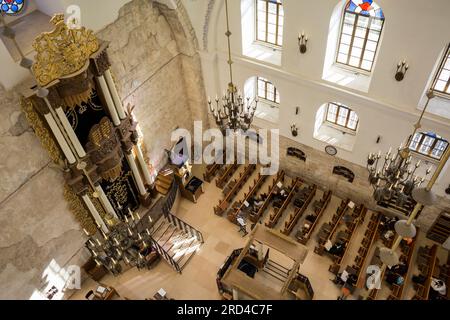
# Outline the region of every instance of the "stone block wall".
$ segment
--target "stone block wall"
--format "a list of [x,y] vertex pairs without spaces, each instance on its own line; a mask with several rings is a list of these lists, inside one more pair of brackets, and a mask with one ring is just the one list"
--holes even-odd
[[[87,253],[83,248],[86,237],[73,217],[63,196],[64,181],[60,170],[52,164],[46,152],[28,125],[20,106],[20,92],[23,87],[32,87],[32,82],[27,82],[7,92],[0,87],[0,109],[2,113],[0,120],[0,218],[0,299],[28,299],[46,283],[43,274],[53,260],[60,267],[80,265],[87,259]],[[170,139],[172,130],[178,127],[191,129],[194,120],[205,116],[206,103],[199,57],[196,51],[196,40],[189,28],[190,23],[182,8],[171,10],[156,2],[145,0],[134,0],[123,7],[117,20],[98,32],[99,38],[110,42],[109,53],[119,92],[125,103],[135,105],[134,112],[144,136],[150,159],[157,169],[166,163],[164,149],[172,146]]]

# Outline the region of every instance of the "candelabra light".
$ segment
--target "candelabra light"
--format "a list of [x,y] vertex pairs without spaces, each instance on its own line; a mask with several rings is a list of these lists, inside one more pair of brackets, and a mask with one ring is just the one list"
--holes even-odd
[[[138,213],[134,213],[129,210],[131,218],[114,226],[107,235],[101,231],[95,235],[90,237],[86,243],[86,246],[92,254],[97,265],[102,265],[114,275],[119,275],[123,269],[122,261],[126,265],[140,269],[149,268],[154,261],[151,257],[158,257],[157,253],[153,255],[151,232],[148,226],[153,222],[149,216],[148,220],[148,224],[146,219],[141,219]],[[89,236],[88,232],[85,229],[85,233]]]
[[403,80],[409,68],[409,66],[406,61],[405,59],[397,64],[397,70],[395,75],[395,79],[400,82],[401,81]]
[[301,54],[305,54],[307,51],[307,46],[308,38],[303,31],[300,35],[299,33],[298,40],[299,50]]
[[229,24],[228,1],[225,1],[226,11],[227,30],[226,34],[228,43],[228,61],[230,77],[230,82],[227,90],[220,99],[216,95],[214,106],[212,100],[208,99],[209,108],[215,119],[217,126],[225,133],[229,130],[236,132],[241,131],[246,132],[252,124],[259,100],[256,97],[252,102],[250,98],[245,98],[233,83],[232,63],[233,64],[231,53],[231,45],[230,38],[232,34],[230,31]]

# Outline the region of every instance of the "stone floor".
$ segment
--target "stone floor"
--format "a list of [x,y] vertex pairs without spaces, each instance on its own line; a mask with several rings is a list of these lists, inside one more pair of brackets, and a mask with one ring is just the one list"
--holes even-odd
[[[218,204],[222,191],[216,187],[214,183],[205,184],[204,193],[196,204],[184,199],[179,200],[175,205],[173,212],[182,219],[202,232],[205,240],[199,251],[194,255],[181,274],[177,274],[168,264],[162,261],[153,269],[149,271],[139,271],[135,268],[129,270],[117,277],[107,275],[102,280],[103,284],[114,287],[122,297],[140,300],[150,298],[162,287],[170,298],[178,299],[201,300],[220,299],[216,284],[216,273],[233,250],[244,246],[247,240],[238,233],[238,227],[232,224],[224,217],[218,217],[213,212],[213,207]],[[313,250],[316,245],[315,237],[319,229],[317,227],[307,246],[309,252],[305,261],[300,268],[300,272],[309,278],[315,293],[314,300],[336,300],[341,293],[340,289],[330,280],[335,277],[327,270],[332,262],[329,257],[316,255]],[[352,263],[359,247],[372,212],[368,212],[364,223],[358,227],[354,238],[349,247],[349,251],[342,266]],[[333,196],[331,201],[320,221],[318,226],[329,221],[342,199]],[[90,290],[96,288],[98,284],[91,280],[86,280],[81,289],[72,295],[71,299],[84,299],[85,294]],[[294,209],[291,205],[283,215],[276,228],[279,230]],[[243,199],[243,193],[249,189],[253,179],[249,180],[235,199]],[[405,296],[410,299],[414,294],[410,280],[409,284],[405,290]],[[389,289],[384,286],[379,294],[379,298],[386,298],[389,294]],[[419,235],[419,245],[428,244],[430,240],[426,240],[424,234]],[[204,169],[196,166],[193,171],[196,176],[201,177]],[[265,193],[272,182],[270,177],[260,190]],[[308,209],[292,233],[294,234],[301,224],[303,220],[312,209]],[[441,261],[446,261],[447,252],[441,250]],[[322,191],[318,191],[314,199],[319,199],[322,195]],[[267,220],[270,210],[262,218],[263,223]],[[236,171],[236,176],[243,170],[242,166]],[[358,293],[364,296],[364,291]],[[286,182],[291,182],[287,177]]]

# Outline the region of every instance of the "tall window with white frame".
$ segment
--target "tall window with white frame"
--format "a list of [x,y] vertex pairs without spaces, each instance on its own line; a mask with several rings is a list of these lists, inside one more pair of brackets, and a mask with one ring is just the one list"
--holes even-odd
[[432,85],[432,89],[437,95],[450,100],[450,43],[446,50],[443,58],[440,64],[434,80]]
[[376,55],[379,45],[385,19],[382,9],[376,3],[371,0],[348,0],[345,7],[344,11],[336,58],[336,63],[359,69],[368,72],[372,71]]
[[276,88],[271,82],[266,79],[261,77],[257,77],[257,93],[259,98],[278,104],[280,103],[280,97],[279,93]]
[[411,150],[425,156],[438,160],[440,160],[445,152],[449,145],[448,141],[439,136],[434,133],[430,132],[420,132],[416,133],[410,143],[410,150]]
[[256,0],[256,41],[258,41],[278,47],[282,47],[283,42],[284,11],[283,8],[282,0]]
[[357,116],[356,112],[345,106],[337,103],[328,103],[326,119],[327,122],[341,127],[349,130],[356,131],[358,127],[359,121],[358,114]]

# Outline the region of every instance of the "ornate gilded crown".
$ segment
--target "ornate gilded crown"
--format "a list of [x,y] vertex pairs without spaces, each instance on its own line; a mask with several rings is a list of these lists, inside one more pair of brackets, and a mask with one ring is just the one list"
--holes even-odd
[[51,23],[55,25],[55,29],[50,32],[42,34],[35,39],[33,46],[36,51],[35,63],[33,65],[33,71],[39,85],[44,86],[62,77],[75,73],[84,67],[89,59],[89,57],[99,49],[98,41],[92,31],[85,28],[73,29],[68,27],[65,23],[63,14],[57,14],[51,19]]

